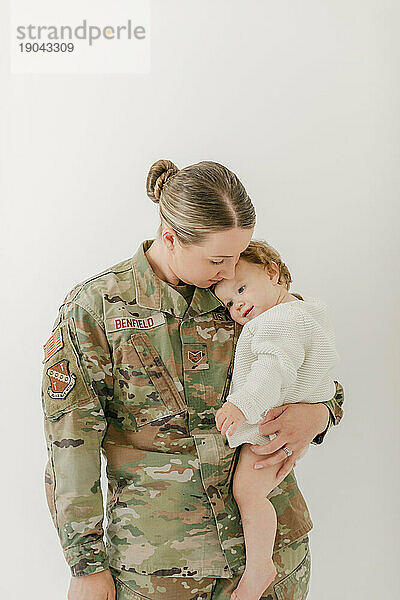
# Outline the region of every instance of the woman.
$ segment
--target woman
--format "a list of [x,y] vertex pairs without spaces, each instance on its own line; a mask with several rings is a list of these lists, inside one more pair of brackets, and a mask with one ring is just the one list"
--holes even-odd
[[[238,508],[232,496],[231,480],[237,454],[215,427],[215,415],[229,388],[235,346],[241,327],[231,319],[224,306],[208,288],[221,278],[233,278],[235,264],[252,237],[255,221],[254,208],[242,184],[232,172],[218,163],[203,162],[179,170],[169,161],[159,161],[151,167],[147,180],[147,193],[154,202],[159,203],[161,223],[156,240],[145,241],[133,256],[78,284],[65,298],[45,348],[42,397],[49,458],[45,472],[47,501],[72,575],[68,600],[182,599],[197,598],[228,599],[243,571],[245,562],[243,536]],[[310,571],[309,532],[313,524],[291,468],[308,443],[321,443],[328,428],[341,420],[342,390],[338,384],[336,396],[326,403],[287,405],[269,413],[259,433],[280,433],[257,452],[270,455],[254,462],[282,462],[277,478],[277,486],[269,496],[279,517],[274,556],[278,577],[262,596],[271,599],[306,598]],[[106,545],[103,541],[103,508],[100,481],[102,452],[106,458],[108,483]],[[294,452],[288,458],[284,445]]]

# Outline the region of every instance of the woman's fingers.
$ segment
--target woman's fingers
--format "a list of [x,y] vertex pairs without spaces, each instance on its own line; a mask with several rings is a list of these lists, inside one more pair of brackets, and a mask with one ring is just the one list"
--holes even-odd
[[[274,407],[268,410],[267,414],[259,421],[259,425],[270,421],[274,419],[280,415],[284,410],[283,405],[275,407]],[[272,433],[272,430],[271,432],[268,433]]]
[[278,482],[282,481],[289,473],[292,469],[296,463],[295,453],[294,452],[291,456],[287,457],[282,466],[279,470],[276,476]]
[[282,449],[284,448],[281,448],[274,453],[268,456],[267,458],[258,460],[255,464],[259,464],[263,466],[269,466],[277,464],[281,462],[286,459],[290,458],[292,457],[288,457],[287,453]]
[[266,422],[262,421],[258,423],[259,425],[259,431],[260,435],[266,435],[279,432],[278,431],[278,423],[274,420],[276,419],[278,415],[276,415]]
[[264,445],[251,445],[251,450],[256,454],[264,455],[266,454],[271,455],[269,454],[276,452],[280,448],[287,442],[287,437],[285,440],[282,434],[278,433],[270,442]]
[[256,465],[260,464],[262,466],[260,467],[269,466],[273,464],[282,463],[282,465],[276,475],[276,485],[282,481],[292,469],[296,463],[296,459],[294,459],[292,454],[289,458],[283,450],[282,452],[286,458],[282,458],[282,454],[279,452],[272,463],[269,458],[267,463],[266,460],[258,461]]
[[295,465],[298,458],[302,456],[304,449],[300,449],[294,450],[289,447],[292,451],[292,455],[288,456],[282,445],[282,447],[274,453],[268,456],[267,458],[258,460],[254,465],[269,466],[282,462],[282,465],[280,469],[277,473],[277,478],[278,476],[282,479],[286,476]]

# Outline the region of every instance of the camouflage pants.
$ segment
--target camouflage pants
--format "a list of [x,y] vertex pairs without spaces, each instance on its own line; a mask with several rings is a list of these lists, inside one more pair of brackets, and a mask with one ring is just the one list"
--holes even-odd
[[[130,573],[109,567],[116,586],[116,600],[229,600],[231,594],[240,580],[241,574],[236,574],[232,579],[212,578],[163,577]],[[277,571],[277,575],[274,581],[263,593],[262,600],[305,600],[308,594],[311,569],[311,558],[308,533],[293,543],[274,553],[273,558]]]

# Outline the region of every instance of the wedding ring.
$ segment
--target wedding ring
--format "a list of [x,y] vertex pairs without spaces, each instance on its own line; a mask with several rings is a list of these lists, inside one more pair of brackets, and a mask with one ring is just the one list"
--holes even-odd
[[289,456],[294,452],[292,451],[291,450],[286,447],[288,446],[283,446],[283,449],[287,454]]

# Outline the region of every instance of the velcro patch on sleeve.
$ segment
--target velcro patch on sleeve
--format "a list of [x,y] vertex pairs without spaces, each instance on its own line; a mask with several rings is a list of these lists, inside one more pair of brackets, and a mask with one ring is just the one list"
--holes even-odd
[[59,326],[54,332],[47,342],[43,345],[44,351],[44,358],[42,362],[46,361],[54,355],[57,351],[63,347],[62,329]]
[[[85,378],[85,373],[82,366],[82,360],[72,340],[69,324],[65,321],[59,325],[60,334],[54,332],[52,338],[56,333],[56,340],[49,351],[48,358],[57,352],[56,356],[46,362],[43,368],[42,379],[42,405],[46,419],[56,420],[63,414],[76,408],[89,404],[94,398],[93,392]],[[61,344],[57,339],[61,339]],[[58,346],[58,350],[53,349]]]
[[50,380],[51,384],[47,391],[48,395],[53,399],[64,399],[73,388],[76,382],[76,376],[74,373],[70,373],[69,368],[69,361],[65,359],[62,359],[47,369],[46,373]]

